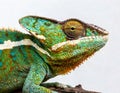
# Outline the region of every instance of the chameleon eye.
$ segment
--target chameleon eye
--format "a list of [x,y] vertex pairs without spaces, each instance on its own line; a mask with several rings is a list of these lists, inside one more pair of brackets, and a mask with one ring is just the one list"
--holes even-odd
[[72,19],[70,20],[69,20],[63,23],[63,30],[65,34],[66,34],[69,39],[76,39],[80,37],[83,37],[85,35],[85,31],[84,27],[81,22],[77,21],[79,20],[74,20]]

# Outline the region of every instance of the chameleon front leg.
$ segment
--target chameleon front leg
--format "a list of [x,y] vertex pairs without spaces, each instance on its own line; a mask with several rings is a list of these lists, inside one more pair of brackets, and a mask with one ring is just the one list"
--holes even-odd
[[30,69],[30,71],[25,81],[23,88],[23,93],[58,93],[56,92],[51,90],[40,85],[41,83],[44,79],[46,75],[46,70],[45,65],[37,64],[33,64]]

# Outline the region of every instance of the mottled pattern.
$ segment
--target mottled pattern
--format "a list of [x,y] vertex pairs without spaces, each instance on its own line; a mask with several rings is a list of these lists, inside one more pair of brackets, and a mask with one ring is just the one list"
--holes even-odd
[[[0,93],[7,93],[11,92],[12,93],[14,90],[21,89],[23,93],[58,93],[56,92],[46,88],[45,86],[50,86],[63,87],[56,83],[49,83],[49,85],[44,83],[45,81],[58,75],[65,74],[69,72],[74,69],[81,64],[89,57],[104,46],[105,45],[107,41],[107,37],[108,33],[104,30],[94,25],[90,25],[79,20],[75,19],[70,19],[62,22],[41,17],[31,16],[27,16],[20,19],[19,22],[31,35],[26,34],[19,32],[15,30],[7,29],[1,29],[0,32]],[[17,45],[12,45],[13,43],[13,42]]]
[[22,19],[21,18],[20,22],[28,31],[35,32],[36,34],[45,36],[46,40],[43,42],[46,46],[47,47],[49,48],[53,45],[61,42],[66,41],[66,37],[64,33],[61,28],[61,25],[53,21],[53,22],[49,20],[42,18],[30,17],[26,17]]
[[[17,89],[22,88],[22,87],[27,76],[31,67],[32,64],[33,66],[33,63],[37,65],[37,64],[41,64],[37,66],[41,66],[46,67],[48,66],[44,63],[42,66],[43,61],[44,62],[41,56],[39,55],[41,54],[40,51],[36,50],[33,46],[29,46],[21,45],[22,46],[15,47],[12,49],[8,49],[0,50],[0,93],[6,93],[11,92]],[[38,41],[40,41],[35,38],[29,35],[21,33],[17,31],[10,31],[10,29],[4,30],[6,29],[2,29],[0,32],[0,35],[2,34],[2,36],[0,36],[0,38],[0,39],[6,41],[6,40],[17,41],[15,42],[25,39],[29,39],[33,41],[34,42],[38,43]],[[44,49],[40,43],[38,45]],[[6,33],[8,34],[7,36],[5,35]],[[43,71],[43,68],[42,69],[41,71]],[[46,71],[47,69],[44,68]],[[3,41],[2,45],[4,43]],[[14,40],[13,38],[14,36]],[[44,79],[43,77],[42,79]]]

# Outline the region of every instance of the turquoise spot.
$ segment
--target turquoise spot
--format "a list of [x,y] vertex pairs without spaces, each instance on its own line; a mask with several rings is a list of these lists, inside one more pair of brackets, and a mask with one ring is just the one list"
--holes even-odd
[[0,40],[0,44],[2,44],[4,42],[1,38]]
[[98,34],[95,30],[94,33],[95,35],[99,35]]
[[86,36],[92,36],[93,35],[92,31],[88,28],[86,30]]
[[10,52],[11,57],[12,56],[15,56],[15,52],[11,51],[13,52]]
[[0,56],[2,54],[2,50],[0,50]]
[[0,67],[2,67],[3,63],[1,61],[0,63]]
[[26,59],[27,56],[27,52],[25,51],[25,47],[24,46],[20,46],[20,48],[22,52],[22,53]]
[[12,61],[16,61],[16,57],[11,58],[14,60]]

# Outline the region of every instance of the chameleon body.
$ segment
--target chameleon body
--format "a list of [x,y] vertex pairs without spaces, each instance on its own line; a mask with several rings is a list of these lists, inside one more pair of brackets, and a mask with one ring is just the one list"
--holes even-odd
[[[89,57],[104,46],[106,44],[107,40],[108,32],[101,28],[91,24],[88,24],[76,19],[70,19],[62,22],[41,17],[31,16],[27,16],[20,19],[19,22],[30,34],[28,34],[22,33],[16,30],[6,29],[1,29],[0,32],[0,93],[14,93],[12,92],[18,89],[22,89],[22,93],[58,93],[47,88],[47,84],[44,83],[45,81],[58,75],[65,74],[69,72],[74,69],[82,63]],[[52,86],[52,84],[48,84],[48,86]]]

